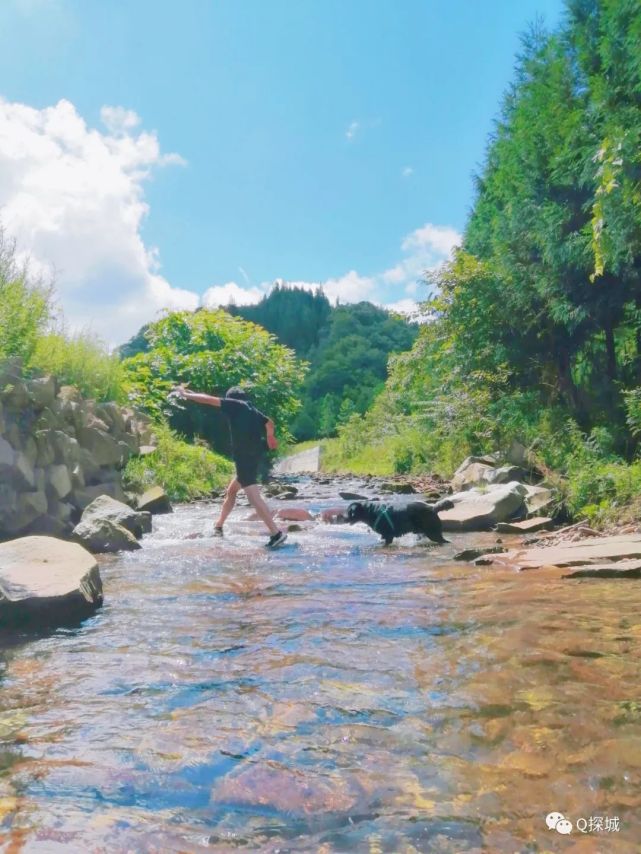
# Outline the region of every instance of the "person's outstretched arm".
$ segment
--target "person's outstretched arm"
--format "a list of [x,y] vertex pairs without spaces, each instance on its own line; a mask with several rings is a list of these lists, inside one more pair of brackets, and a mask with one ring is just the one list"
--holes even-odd
[[219,407],[221,406],[221,398],[203,393],[194,392],[188,389],[183,385],[178,385],[171,391],[174,393],[180,398],[193,401],[197,403]]

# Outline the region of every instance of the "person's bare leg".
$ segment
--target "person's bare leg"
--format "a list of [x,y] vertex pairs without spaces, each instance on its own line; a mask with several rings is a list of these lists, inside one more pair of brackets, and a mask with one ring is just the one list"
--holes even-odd
[[263,523],[266,525],[272,535],[276,534],[280,530],[275,523],[271,513],[260,492],[260,488],[258,484],[251,484],[253,485],[243,487],[245,493],[250,503]]
[[234,507],[240,486],[240,485],[235,477],[229,484],[226,491],[224,500],[221,509],[219,517],[215,525],[216,528],[223,528],[224,523]]

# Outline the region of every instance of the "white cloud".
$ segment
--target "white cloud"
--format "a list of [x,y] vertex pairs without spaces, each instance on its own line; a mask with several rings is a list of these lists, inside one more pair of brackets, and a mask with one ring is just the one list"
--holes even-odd
[[418,309],[418,305],[413,299],[403,299],[396,302],[386,304],[386,308],[401,314],[408,315],[412,315],[416,313]]
[[139,125],[142,121],[135,111],[124,108],[120,106],[103,106],[100,111],[100,116],[103,123],[112,134],[117,135],[126,133]]
[[[201,297],[192,291],[175,287],[162,276],[158,248],[144,244],[140,228],[149,209],[144,197],[144,183],[159,166],[184,162],[178,155],[162,153],[156,134],[142,130],[139,115],[123,107],[103,107],[100,115],[106,131],[89,127],[71,102],[63,100],[51,107],[38,109],[0,99],[0,218],[9,235],[16,238],[20,252],[29,257],[36,272],[55,273],[58,298],[70,328],[88,327],[114,345],[123,342],[163,309],[194,309],[201,305],[256,304],[271,287],[270,282],[253,286],[246,271],[238,266],[244,285],[233,281],[211,285]],[[406,310],[418,295],[420,277],[446,260],[461,237],[453,228],[427,223],[403,238],[399,263],[383,271],[365,275],[353,269],[318,282],[292,281],[287,284],[314,290],[321,286],[331,300],[345,303],[366,300]]]
[[314,282],[297,280],[289,281],[279,279],[273,284],[284,284],[293,287],[315,290],[321,287],[332,302],[350,303],[368,300],[403,313],[415,313],[418,309],[416,298],[419,294],[420,282],[426,272],[436,269],[451,257],[453,249],[461,242],[461,236],[454,228],[427,223],[405,237],[400,245],[404,256],[396,265],[379,273],[367,276],[352,270],[341,276]]
[[414,172],[414,170],[411,166],[407,166],[403,168],[401,175],[406,178],[411,176]]
[[460,244],[461,236],[455,229],[445,226],[439,226],[428,223],[410,234],[402,241],[401,248],[406,251],[426,250],[438,254],[449,257],[456,246]]
[[105,133],[89,127],[70,102],[63,99],[54,106],[38,109],[0,99],[0,217],[9,234],[16,238],[20,251],[31,258],[36,269],[54,271],[59,299],[71,328],[88,326],[111,343],[120,343],[164,308],[194,309],[200,301],[196,293],[173,287],[159,274],[158,250],[144,244],[139,230],[149,208],[144,200],[143,183],[156,167],[184,161],[176,155],[162,155],[156,134],[135,131],[140,119],[134,112],[120,107],[104,107],[101,114],[107,129]]
[[224,284],[210,287],[202,296],[202,306],[209,308],[215,308],[221,306],[226,306],[231,304],[240,305],[248,305],[258,303],[265,295],[265,290],[257,287],[251,287],[245,288],[239,285],[235,282],[228,282]]
[[349,142],[354,139],[360,128],[360,122],[354,119],[349,125],[346,131],[345,135]]
[[356,302],[368,299],[372,296],[376,283],[374,278],[360,275],[354,269],[338,278],[331,278],[322,283],[323,290],[330,300],[337,300],[341,302]]

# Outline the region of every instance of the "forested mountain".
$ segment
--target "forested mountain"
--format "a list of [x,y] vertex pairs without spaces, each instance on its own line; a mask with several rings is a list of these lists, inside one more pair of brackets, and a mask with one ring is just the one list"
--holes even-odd
[[331,304],[320,288],[313,292],[306,289],[277,284],[258,304],[242,306],[230,305],[225,308],[228,312],[256,323],[275,335],[280,342],[293,349],[299,357],[306,359],[313,347],[318,345],[322,331],[328,324],[332,311]]
[[[433,465],[437,458],[446,470],[467,451],[489,449],[514,437],[535,444],[543,458],[567,469],[578,459],[609,462],[636,454],[641,415],[641,4],[638,0],[569,0],[563,25],[553,33],[534,26],[523,39],[513,83],[504,98],[476,187],[476,195],[461,247],[452,261],[430,278],[438,296],[427,306],[435,321],[424,325],[411,353],[396,359],[388,384],[366,421],[343,431],[345,448],[362,440],[368,429],[371,443],[392,435],[404,465]],[[602,477],[595,496],[613,487],[611,479]]]
[[301,288],[278,285],[259,304],[252,306],[228,306],[227,311],[253,321],[278,337],[279,341],[293,348],[299,357],[309,361],[309,369],[302,391],[303,406],[291,427],[293,435],[300,440],[333,435],[337,427],[355,413],[364,413],[384,386],[390,354],[408,350],[416,338],[417,326],[368,302],[333,307],[320,289],[313,293]]

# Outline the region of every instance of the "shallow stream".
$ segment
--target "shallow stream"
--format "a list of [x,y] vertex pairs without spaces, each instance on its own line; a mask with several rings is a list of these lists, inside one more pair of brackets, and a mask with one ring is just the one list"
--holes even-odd
[[[525,573],[453,562],[452,555],[466,546],[494,544],[496,534],[452,535],[452,545],[433,548],[408,536],[385,550],[365,527],[306,525],[278,552],[265,552],[262,528],[239,510],[222,541],[211,538],[213,507],[200,503],[158,518],[141,551],[101,560],[105,607],[80,626],[36,639],[14,639],[0,654],[0,850],[7,852],[192,852],[206,851],[521,852],[532,851],[628,852],[641,850],[641,582],[552,579],[545,571]],[[560,811],[574,824],[567,837],[547,828],[545,816]],[[317,496],[301,503],[319,510],[333,502]]]

